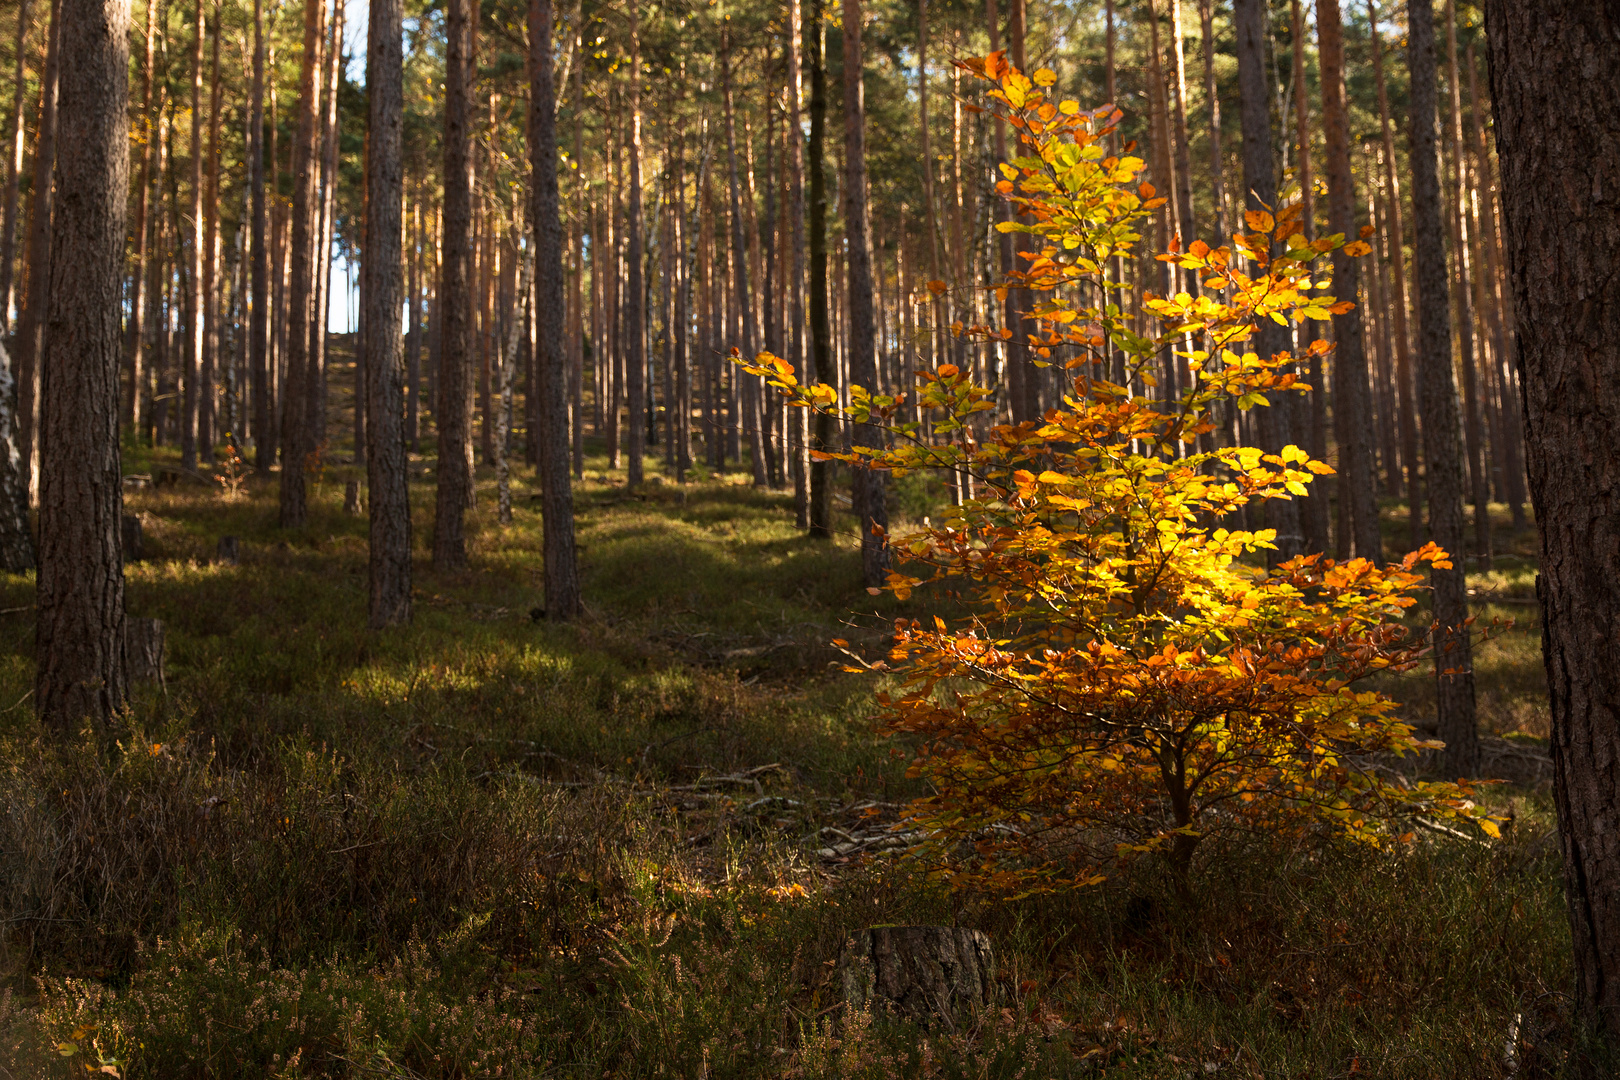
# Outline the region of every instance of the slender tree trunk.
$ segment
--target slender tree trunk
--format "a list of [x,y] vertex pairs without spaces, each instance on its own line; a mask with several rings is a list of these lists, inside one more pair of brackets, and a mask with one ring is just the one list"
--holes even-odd
[[[1293,49],[1292,53],[1296,135],[1298,152],[1296,177],[1300,187],[1301,221],[1306,239],[1316,239],[1316,219],[1308,86],[1305,65],[1306,30],[1299,0],[1291,0]],[[1327,456],[1327,410],[1328,388],[1325,382],[1321,354],[1311,353],[1307,379],[1311,388],[1307,399],[1294,398],[1296,416],[1295,429],[1305,433],[1307,448],[1314,459],[1325,460]],[[1330,545],[1328,484],[1318,481],[1300,506],[1307,550],[1326,551]],[[1298,351],[1302,356],[1315,332],[1310,326],[1303,326],[1298,329]],[[1345,510],[1352,496],[1341,488],[1355,482],[1340,472],[1340,507]]]
[[[130,279],[127,345],[130,390],[124,414],[131,436],[139,433],[141,402],[139,390],[142,379],[144,335],[143,325],[148,247],[148,225],[154,125],[156,0],[147,0],[146,15],[142,102],[140,176],[135,194],[134,261]],[[13,223],[8,219],[0,256],[0,324],[9,322],[10,276],[10,258]],[[14,171],[8,171],[8,214],[15,211]],[[19,76],[18,105],[20,111],[22,61],[19,36],[18,72]],[[28,1],[22,0],[19,17],[26,21]],[[19,143],[17,162],[20,168],[21,159]]]
[[580,585],[576,555],[566,419],[567,401],[567,354],[561,334],[564,323],[562,248],[563,244],[558,181],[552,48],[552,0],[530,0],[529,25],[531,91],[528,134],[531,159],[531,214],[536,238],[536,301],[540,334],[538,364],[544,413],[541,465],[543,494],[544,566],[547,616],[555,620],[571,618],[581,612]]
[[1407,322],[1408,298],[1405,271],[1403,212],[1396,161],[1394,137],[1382,60],[1382,36],[1378,26],[1377,0],[1368,0],[1372,60],[1379,104],[1383,151],[1384,179],[1390,219],[1390,264],[1392,279],[1391,311],[1394,327],[1397,393],[1400,409],[1399,421],[1410,525],[1410,547],[1421,547],[1424,538],[1423,511],[1413,366]]
[[308,392],[313,288],[315,276],[315,187],[318,91],[323,33],[324,0],[305,0],[298,123],[292,153],[293,196],[291,205],[286,319],[285,374],[281,397],[281,425],[280,524],[285,528],[301,528],[306,522],[305,457],[313,449],[308,412]]
[[1458,441],[1460,424],[1450,345],[1449,287],[1438,176],[1436,56],[1431,0],[1409,0],[1409,27],[1412,123],[1408,154],[1412,171],[1420,385],[1431,536],[1434,542],[1451,554],[1452,568],[1431,570],[1437,660],[1439,737],[1447,744],[1442,766],[1450,776],[1472,775],[1478,768],[1479,757],[1465,577],[1462,451]]
[[[1339,250],[1333,257],[1333,294],[1341,300],[1355,301],[1358,306],[1333,318],[1340,393],[1336,411],[1343,410],[1348,440],[1341,453],[1341,497],[1349,504],[1355,555],[1381,566],[1383,559],[1373,463],[1374,414],[1371,405],[1363,334],[1358,261]],[[1338,0],[1316,0],[1322,87],[1326,178],[1329,190],[1329,230],[1353,241],[1359,235],[1354,178],[1351,165],[1348,109],[1346,104],[1343,29]]]
[[128,184],[128,0],[63,0],[60,11],[63,64],[60,91],[62,123],[74,137],[65,140],[57,161],[60,207],[54,218],[51,303],[42,365],[40,563],[37,581],[36,704],[41,722],[59,738],[70,738],[86,720],[105,725],[123,706],[126,694],[118,422],[122,334],[122,276]]
[[[1263,0],[1233,0],[1241,99],[1243,164],[1246,210],[1275,212],[1277,202],[1275,168],[1272,150],[1270,102],[1265,67],[1265,6]],[[1268,525],[1277,531],[1275,559],[1284,561],[1304,551],[1300,502],[1293,500],[1274,500],[1265,507]],[[1296,441],[1291,420],[1292,406],[1287,400],[1275,402],[1260,415],[1262,448],[1271,454]],[[1274,356],[1289,349],[1288,330],[1269,322],[1262,322],[1255,336],[1256,351],[1264,357]]]
[[37,435],[40,412],[41,366],[45,327],[50,298],[54,170],[58,126],[57,111],[60,64],[60,0],[53,0],[45,66],[42,82],[39,127],[35,145],[32,198],[25,298],[15,339],[19,399],[18,414],[23,460],[31,504],[38,498],[39,464],[39,443]]
[[533,270],[533,246],[530,242],[523,251],[512,298],[511,313],[504,341],[498,342],[497,361],[498,382],[493,444],[497,491],[497,515],[500,525],[510,525],[512,521],[512,505],[510,483],[510,430],[514,393],[514,376],[520,341],[528,335],[523,332],[528,323],[529,295]]
[[308,423],[310,427],[310,447],[324,459],[327,453],[328,338],[335,203],[339,141],[337,95],[343,60],[344,3],[336,2],[323,59],[327,66],[322,102],[321,155],[314,264],[316,273],[315,297],[310,328]]
[[[0,330],[10,329],[14,281],[13,277],[17,213],[19,201],[20,178],[24,161],[24,116],[26,83],[25,58],[30,16],[30,0],[19,0],[15,44],[15,75],[12,120],[6,164],[3,225],[0,225]],[[145,74],[147,89],[143,120],[150,125],[151,107],[153,18],[157,0],[151,0],[148,7],[147,44]]]
[[[809,321],[813,379],[837,388],[839,384],[832,354],[828,286],[826,162],[826,79],[824,61],[824,28],[822,0],[797,0],[810,3],[810,16],[804,29],[811,75],[808,179]],[[828,460],[812,457],[810,487],[810,536],[829,540],[833,536],[831,466]],[[830,414],[819,411],[813,424],[812,452],[831,452],[834,436],[834,421]]]
[[366,306],[365,358],[366,425],[369,532],[369,624],[373,629],[410,622],[411,614],[411,531],[406,448],[402,419],[402,345],[399,313],[402,305],[402,203],[404,198],[402,5],[399,0],[370,0],[366,60],[368,128],[363,302]]
[[422,304],[422,270],[424,239],[420,195],[418,191],[418,197],[411,200],[411,215],[406,253],[407,279],[406,293],[407,331],[404,341],[405,353],[405,418],[404,437],[411,453],[420,453],[420,385],[421,373],[420,362],[423,331]]
[[[1542,547],[1538,583],[1552,719],[1553,785],[1562,840],[1579,1018],[1613,1050],[1620,1045],[1620,794],[1611,769],[1620,745],[1614,702],[1620,699],[1620,643],[1611,630],[1620,614],[1620,493],[1612,482],[1620,446],[1620,424],[1609,389],[1620,379],[1620,300],[1613,287],[1620,222],[1620,193],[1610,181],[1620,164],[1614,136],[1620,129],[1620,96],[1611,75],[1620,63],[1620,13],[1577,0],[1556,0],[1530,5],[1487,0],[1485,14],[1497,145],[1501,162],[1504,237],[1522,367],[1530,487]],[[1583,1075],[1599,1075],[1599,1066],[1589,1063]]]
[[274,442],[271,436],[273,413],[270,400],[269,339],[269,297],[266,200],[264,161],[264,88],[265,42],[263,27],[262,0],[254,0],[254,50],[248,138],[248,156],[250,196],[250,287],[251,298],[249,338],[255,445],[255,470],[262,477],[268,475],[274,456]]
[[204,213],[202,121],[203,47],[205,32],[204,0],[196,0],[191,67],[191,125],[189,147],[189,183],[185,345],[181,377],[182,397],[180,441],[182,469],[195,471],[198,463],[199,381],[203,361],[205,328],[204,303]]
[[448,0],[446,55],[442,275],[438,296],[442,339],[439,372],[439,396],[436,411],[439,432],[433,560],[435,568],[446,572],[467,568],[463,520],[473,482],[468,460],[471,445],[470,416],[472,392],[472,300],[469,273],[472,251],[472,167],[470,145],[471,109],[470,0]]
[[[724,109],[728,162],[729,217],[735,305],[739,338],[731,344],[745,357],[751,358],[758,350],[755,313],[749,281],[749,265],[738,168],[733,99],[729,23],[722,31],[721,56]],[[765,488],[768,483],[762,434],[755,413],[758,405],[753,396],[758,380],[735,369],[730,372],[734,387],[746,386],[747,391],[736,404],[748,409],[749,417],[746,425],[754,487]]]
[[[808,374],[804,298],[806,268],[805,229],[804,147],[801,132],[802,58],[803,26],[801,0],[788,0],[789,11],[786,144],[788,151],[788,204],[791,253],[788,275],[788,317],[791,328],[788,358],[802,379]],[[791,438],[794,469],[796,526],[808,530],[812,523],[811,475],[814,467],[810,461],[809,418],[807,409],[795,408],[790,411]]]
[[[1210,113],[1208,129],[1212,199],[1214,206],[1214,234],[1220,244],[1227,240],[1225,214],[1224,163],[1222,154],[1220,104],[1214,69],[1214,32],[1213,28],[1214,0],[1198,0],[1201,30],[1201,46],[1204,74],[1204,90]],[[1108,99],[1113,100],[1113,92],[1110,86]]]
[[[573,467],[575,478],[583,478],[584,452],[583,368],[584,348],[584,235],[586,178],[583,168],[583,134],[585,103],[583,75],[583,0],[578,0],[575,7],[574,26],[574,45],[577,62],[573,65],[574,85],[574,158],[576,169],[573,186],[574,197],[571,245],[573,264],[573,323],[568,342],[569,349]],[[535,360],[538,384],[543,390],[544,382],[540,369],[544,357],[537,353]],[[537,460],[543,449],[537,443]],[[537,290],[536,309],[540,302]]]
[[[848,266],[850,383],[876,391],[877,382],[871,228],[867,192],[862,31],[865,19],[860,0],[843,0],[845,149],[844,213]],[[869,589],[885,583],[889,560],[886,538],[887,519],[883,473],[863,466],[852,469],[855,488],[853,500],[860,516],[863,581]],[[874,427],[861,434],[881,447],[882,431]]]
[[644,308],[642,203],[641,198],[641,155],[642,145],[639,67],[640,63],[639,22],[636,0],[629,0],[630,30],[629,117],[628,150],[627,265],[625,312],[625,363],[628,405],[628,485],[633,488],[643,483],[645,435],[643,415],[646,404],[646,357],[644,353],[646,313]]
[[211,47],[211,80],[207,177],[204,209],[205,225],[202,284],[203,350],[199,378],[198,451],[200,460],[211,463],[217,432],[215,403],[218,391],[222,333],[219,316],[218,272],[220,235],[218,202],[219,196],[221,84],[219,58],[220,26],[216,15]]

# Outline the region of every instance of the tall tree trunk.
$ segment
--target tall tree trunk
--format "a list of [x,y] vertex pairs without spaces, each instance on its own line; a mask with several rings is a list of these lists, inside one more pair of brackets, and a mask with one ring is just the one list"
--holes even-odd
[[[583,169],[583,134],[585,103],[584,81],[583,0],[576,0],[574,23],[574,45],[577,62],[573,66],[575,90],[574,141],[574,202],[571,243],[574,273],[572,286],[574,321],[568,344],[569,349],[573,467],[575,478],[583,478],[584,452],[583,370],[584,348],[584,236],[586,176]],[[544,377],[539,374],[543,356],[537,354],[535,363],[543,400]],[[543,448],[537,446],[537,459]],[[541,301],[537,292],[536,308]]]
[[472,486],[468,457],[471,446],[470,416],[472,393],[472,298],[469,276],[472,236],[472,166],[470,149],[472,60],[470,53],[471,0],[449,0],[447,21],[445,104],[443,146],[443,263],[438,297],[442,340],[439,373],[439,399],[435,407],[439,433],[433,563],[439,571],[465,570],[467,563],[463,518]]
[[646,404],[646,357],[644,353],[646,313],[644,308],[642,203],[641,198],[641,154],[642,144],[639,71],[640,61],[639,21],[636,0],[629,0],[630,44],[627,224],[627,272],[625,312],[625,363],[628,405],[628,461],[627,484],[633,488],[643,483],[645,435],[643,415]]
[[255,446],[255,470],[262,477],[268,475],[274,456],[274,442],[271,436],[273,413],[270,400],[269,339],[269,297],[266,200],[264,161],[264,88],[265,42],[263,27],[262,0],[254,0],[254,50],[248,138],[248,154],[250,197],[250,318],[249,339]]
[[[810,3],[810,16],[805,27],[811,86],[809,109],[808,166],[809,328],[814,380],[837,387],[838,381],[831,348],[831,332],[828,301],[828,265],[826,214],[826,80],[824,58],[824,26],[822,0],[789,0]],[[812,457],[810,487],[810,536],[829,540],[833,536],[831,474],[830,462]],[[812,452],[831,452],[834,435],[834,420],[827,412],[818,412],[813,424]]]
[[[1265,68],[1265,45],[1266,29],[1264,0],[1233,0],[1241,99],[1242,153],[1246,209],[1275,212],[1277,202],[1275,168],[1272,149],[1270,101]],[[1281,561],[1302,553],[1304,546],[1300,502],[1293,500],[1274,500],[1265,507],[1268,525],[1277,531],[1275,558]],[[1289,400],[1279,400],[1264,410],[1260,418],[1262,448],[1273,454],[1296,441],[1291,418],[1293,407]],[[1288,329],[1263,320],[1255,336],[1256,351],[1263,357],[1272,357],[1289,349]]]
[[126,694],[118,420],[122,333],[122,276],[128,184],[128,0],[61,0],[61,119],[73,138],[64,141],[57,163],[59,211],[54,217],[51,303],[42,364],[40,562],[37,584],[36,703],[41,722],[61,739],[71,737],[85,720],[104,725],[122,708]]
[[199,381],[203,360],[205,326],[204,307],[204,211],[202,127],[203,44],[205,33],[204,0],[196,0],[191,68],[191,126],[188,146],[189,166],[188,244],[187,249],[185,346],[181,378],[182,398],[180,441],[182,469],[195,471],[198,463]]
[[402,305],[402,202],[404,195],[402,6],[400,0],[370,0],[366,60],[368,127],[366,194],[367,216],[363,259],[367,332],[364,338],[365,391],[370,405],[365,411],[369,526],[369,625],[375,629],[411,620],[411,531],[406,448],[402,419],[402,345],[399,313]]
[[[1204,74],[1204,90],[1210,113],[1208,128],[1212,198],[1215,218],[1214,231],[1218,246],[1227,241],[1225,214],[1224,163],[1222,154],[1220,104],[1214,69],[1214,32],[1213,28],[1214,0],[1198,0],[1201,30],[1201,46]],[[1113,92],[1110,86],[1108,99],[1113,100]]]
[[[13,110],[6,164],[3,222],[0,226],[0,329],[10,329],[14,281],[13,277],[17,212],[19,201],[20,178],[24,161],[24,118],[26,85],[25,58],[30,16],[30,0],[19,0],[15,44],[15,65]],[[147,89],[143,121],[150,125],[151,109],[153,17],[156,9],[156,0],[151,0],[148,9],[146,65],[144,69]]]
[[[804,291],[806,270],[805,229],[804,147],[801,132],[802,56],[803,26],[801,0],[788,0],[789,17],[787,87],[786,147],[788,151],[788,225],[792,257],[788,269],[788,318],[791,328],[788,358],[802,380],[807,374]],[[790,411],[791,436],[795,490],[796,526],[802,529],[810,528],[812,521],[810,479],[814,467],[809,459],[809,417],[807,409],[795,408]]]
[[1415,549],[1423,543],[1424,527],[1413,366],[1407,322],[1408,302],[1405,268],[1403,212],[1396,161],[1394,137],[1382,60],[1382,36],[1378,26],[1377,0],[1368,0],[1368,8],[1373,66],[1379,104],[1385,185],[1390,217],[1390,261],[1393,294],[1389,300],[1394,326],[1397,392],[1400,409],[1399,419],[1410,527],[1409,545]]
[[[1374,416],[1370,400],[1359,291],[1359,263],[1341,250],[1333,256],[1333,286],[1338,299],[1355,301],[1358,306],[1333,318],[1340,393],[1336,411],[1343,410],[1348,440],[1342,452],[1340,497],[1349,503],[1355,555],[1381,566],[1383,559],[1373,463]],[[1316,0],[1322,91],[1326,178],[1329,191],[1329,230],[1354,242],[1359,235],[1345,88],[1343,27],[1338,0]]]
[[216,14],[211,46],[211,78],[208,163],[204,209],[205,225],[202,284],[203,304],[203,350],[199,376],[198,451],[200,461],[213,461],[213,448],[218,435],[215,404],[218,391],[222,333],[219,315],[218,269],[220,236],[219,223],[219,196],[221,87],[219,58],[220,34],[219,18]]
[[1412,123],[1408,154],[1412,172],[1420,384],[1431,537],[1451,555],[1452,568],[1431,570],[1436,659],[1439,736],[1446,744],[1442,766],[1451,776],[1471,775],[1478,769],[1479,755],[1465,581],[1463,468],[1456,389],[1452,373],[1449,296],[1436,141],[1437,102],[1435,32],[1431,0],[1409,0],[1409,27]]
[[[860,0],[843,0],[845,158],[844,213],[848,265],[849,329],[848,338],[850,383],[877,392],[877,378],[871,229],[867,191],[862,31],[865,19]],[[863,580],[869,589],[885,583],[889,560],[886,538],[887,519],[883,473],[866,467],[853,468],[854,500],[860,519]],[[873,426],[855,434],[881,446],[882,432]]]
[[411,201],[411,215],[406,254],[408,276],[406,290],[407,331],[404,339],[405,355],[405,418],[404,437],[410,452],[419,453],[421,417],[420,388],[421,373],[420,364],[423,332],[422,289],[422,270],[424,239],[420,194]]
[[287,283],[285,374],[281,397],[281,467],[279,491],[280,525],[285,528],[301,528],[307,520],[305,457],[313,449],[307,403],[309,377],[313,287],[315,275],[315,159],[317,143],[318,74],[321,69],[324,0],[305,0],[298,122],[292,152],[293,193],[290,214],[289,265]]
[[541,453],[544,567],[547,616],[554,620],[568,619],[581,612],[580,584],[576,555],[567,425],[567,352],[562,337],[564,318],[562,248],[563,242],[558,181],[552,43],[552,0],[530,0],[529,27],[531,92],[528,131],[531,159],[530,214],[535,233],[537,322],[540,330],[538,365],[544,414]]
[[315,212],[317,221],[314,263],[316,278],[312,320],[310,326],[308,397],[309,448],[326,457],[327,428],[329,316],[332,270],[332,245],[335,220],[335,192],[339,180],[337,165],[339,139],[337,97],[343,54],[344,2],[335,2],[323,59],[326,65],[325,86],[322,98],[324,117],[321,121],[321,158],[319,172],[319,198]]
[[[497,397],[495,405],[493,446],[497,491],[497,517],[500,524],[509,526],[512,521],[512,505],[510,483],[510,430],[514,393],[514,374],[521,340],[529,335],[524,332],[529,320],[531,282],[533,271],[533,246],[531,242],[524,247],[512,296],[511,313],[504,339],[497,344]],[[522,214],[515,214],[520,225]]]
[[[731,69],[730,28],[728,22],[722,30],[721,55],[724,109],[728,162],[729,213],[732,266],[738,339],[730,344],[746,358],[752,358],[758,349],[755,313],[749,281],[749,264],[738,167]],[[748,410],[747,432],[751,457],[752,479],[755,487],[764,488],[768,483],[762,435],[755,415],[757,380],[734,369],[730,372],[734,384],[745,388],[739,405]]]
[[[1305,62],[1306,30],[1299,0],[1291,0],[1293,49],[1292,53],[1296,135],[1298,146],[1297,179],[1300,187],[1301,221],[1306,239],[1314,240],[1316,235],[1309,99]],[[1311,388],[1307,399],[1295,398],[1296,430],[1306,432],[1307,448],[1314,459],[1325,460],[1327,455],[1327,410],[1328,388],[1325,382],[1321,354],[1311,353],[1309,361],[1308,380]],[[1326,484],[1317,482],[1300,507],[1308,551],[1325,551],[1330,547],[1328,493]],[[1314,332],[1308,325],[1298,330],[1299,353],[1303,354]],[[1341,508],[1351,499],[1350,493],[1341,491]],[[1340,487],[1356,481],[1341,474]]]
[[[135,194],[134,261],[130,276],[127,346],[130,390],[124,414],[131,435],[138,433],[141,420],[141,399],[139,388],[142,380],[144,335],[143,327],[148,249],[148,229],[154,124],[156,12],[157,0],[147,2],[144,44],[142,111],[140,120],[141,142],[140,176]],[[13,223],[8,219],[4,237],[0,244],[0,325],[9,321],[11,228]],[[8,214],[15,210],[14,171],[8,171]],[[19,18],[26,20],[28,1],[22,0]],[[21,79],[22,63],[19,37],[18,73]],[[19,84],[17,104],[21,107],[21,88]],[[19,144],[17,164],[21,162]]]
[[1620,1046],[1620,794],[1611,766],[1620,750],[1615,701],[1620,699],[1620,640],[1611,632],[1620,611],[1620,495],[1612,480],[1620,457],[1620,423],[1609,388],[1620,381],[1620,300],[1613,287],[1620,194],[1611,180],[1620,166],[1614,135],[1620,128],[1620,98],[1612,74],[1620,64],[1620,12],[1576,0],[1552,0],[1532,5],[1486,0],[1485,12],[1497,146],[1501,163],[1503,223],[1523,377],[1528,471],[1541,548],[1538,588],[1544,626],[1543,651],[1550,694],[1555,795],[1562,841],[1579,1017],[1613,1049]]
[[53,0],[45,69],[42,80],[39,128],[35,146],[26,289],[16,337],[18,392],[18,415],[22,455],[31,503],[37,499],[39,475],[39,441],[37,436],[40,413],[41,361],[50,296],[54,169],[58,128],[58,89],[60,70],[60,0]]

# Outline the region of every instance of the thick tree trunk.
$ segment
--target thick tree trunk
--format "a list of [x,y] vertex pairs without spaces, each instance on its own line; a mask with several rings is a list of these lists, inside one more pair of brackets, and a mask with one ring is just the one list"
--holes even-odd
[[[1234,0],[1233,11],[1241,96],[1242,155],[1246,209],[1275,212],[1277,203],[1275,165],[1272,152],[1270,100],[1267,86],[1265,48],[1266,29],[1264,0]],[[1268,525],[1277,531],[1275,558],[1281,562],[1303,552],[1304,543],[1300,502],[1293,500],[1273,500],[1264,507]],[[1259,418],[1262,448],[1271,454],[1296,441],[1292,420],[1293,402],[1279,399],[1263,410]],[[1289,349],[1288,329],[1263,320],[1254,338],[1256,353],[1268,358]]]
[[35,145],[26,286],[16,337],[19,431],[23,464],[31,503],[38,497],[39,449],[38,431],[41,403],[41,358],[50,299],[52,224],[55,186],[53,178],[58,128],[58,95],[60,71],[60,0],[53,0],[45,69],[42,80],[39,127]]
[[[0,329],[10,329],[14,279],[13,275],[17,213],[19,202],[20,178],[24,162],[25,56],[30,16],[30,0],[19,0],[15,46],[14,95],[11,130],[8,141],[3,219],[0,225]],[[156,4],[150,3],[148,9],[148,29],[145,73],[148,87],[145,120],[149,125],[151,116],[152,52],[152,27]]]
[[530,0],[529,23],[531,93],[528,132],[531,161],[530,215],[535,232],[536,302],[539,335],[537,360],[543,416],[540,469],[542,476],[544,573],[547,616],[555,621],[571,618],[582,612],[581,595],[575,543],[567,419],[568,352],[564,344],[563,241],[557,168],[556,109],[552,54],[553,20],[551,0]]
[[374,629],[411,620],[411,530],[406,449],[402,419],[402,345],[399,313],[402,306],[402,203],[404,192],[403,135],[402,17],[400,0],[370,0],[367,48],[368,147],[366,196],[367,216],[363,261],[366,277],[364,293],[368,331],[363,340],[365,388],[370,407],[365,410],[369,523],[369,623]]
[[1478,741],[1466,595],[1463,504],[1463,470],[1457,397],[1452,370],[1449,297],[1436,142],[1437,99],[1434,24],[1431,0],[1409,0],[1409,27],[1412,123],[1409,150],[1412,174],[1418,328],[1418,361],[1431,538],[1451,555],[1452,568],[1431,570],[1435,640],[1439,737],[1446,742],[1442,768],[1451,776],[1472,775],[1478,768]]
[[285,528],[300,528],[306,523],[305,456],[313,449],[307,405],[313,292],[315,273],[315,186],[317,131],[318,79],[323,32],[323,0],[305,0],[298,123],[292,153],[293,196],[291,209],[286,319],[285,372],[281,396],[281,425],[280,524]]
[[59,205],[53,224],[51,303],[42,366],[40,560],[37,582],[36,703],[41,722],[61,738],[70,737],[85,720],[103,724],[123,707],[126,695],[119,444],[122,277],[128,185],[128,0],[62,0],[60,106],[63,125],[74,137],[64,141],[57,163]]
[[[1374,414],[1371,405],[1363,333],[1358,260],[1345,256],[1342,250],[1333,256],[1333,287],[1337,299],[1354,301],[1358,306],[1333,318],[1339,391],[1343,395],[1335,411],[1343,411],[1348,439],[1342,451],[1340,497],[1349,504],[1355,555],[1381,565],[1383,561],[1373,463]],[[1343,29],[1338,0],[1316,0],[1322,87],[1326,179],[1329,190],[1329,232],[1343,234],[1350,243],[1359,239],[1355,186],[1350,154],[1349,120],[1346,101]]]
[[442,340],[439,370],[439,398],[436,409],[439,434],[433,564],[439,570],[462,570],[467,564],[463,519],[473,483],[468,459],[471,447],[470,415],[472,396],[472,297],[469,278],[472,238],[472,168],[470,146],[472,60],[469,49],[471,0],[449,0],[447,21],[444,152],[443,253],[442,278],[438,297]]
[[1550,692],[1555,795],[1562,838],[1580,1015],[1614,1047],[1620,1046],[1620,790],[1614,782],[1614,764],[1620,752],[1620,640],[1613,632],[1620,605],[1620,417],[1610,390],[1620,379],[1620,296],[1613,288],[1616,250],[1620,250],[1620,190],[1611,180],[1620,169],[1620,89],[1612,76],[1620,65],[1620,12],[1578,0],[1549,0],[1534,5],[1488,0],[1485,9],[1502,186],[1506,262],[1511,278],[1523,379],[1528,471],[1542,549],[1538,587],[1544,625],[1543,650]]
[[[867,187],[862,33],[864,18],[861,0],[843,0],[845,158],[844,215],[848,265],[849,361],[850,383],[877,392],[877,376],[871,231]],[[859,514],[863,579],[869,589],[885,583],[889,564],[884,474],[867,467],[853,467],[853,502]],[[874,426],[857,429],[853,437],[881,445],[882,431]]]

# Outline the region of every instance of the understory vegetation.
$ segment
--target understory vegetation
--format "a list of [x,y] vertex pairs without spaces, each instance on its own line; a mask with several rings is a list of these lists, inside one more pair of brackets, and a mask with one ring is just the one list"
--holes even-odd
[[[1517,782],[1483,788],[1481,798],[1511,819],[1496,843],[1431,830],[1386,853],[1326,841],[1233,847],[1203,853],[1183,900],[1149,859],[1093,889],[1004,903],[921,879],[884,839],[919,782],[905,778],[911,748],[877,732],[873,695],[886,676],[848,673],[834,637],[866,656],[883,649],[894,617],[939,613],[947,601],[923,588],[905,603],[863,591],[851,533],[828,545],[795,532],[788,496],[752,491],[736,475],[650,483],[632,495],[593,457],[577,497],[588,616],[565,626],[537,620],[539,513],[520,497],[512,527],[498,527],[482,490],[467,574],[433,575],[425,560],[433,488],[416,465],[417,614],[412,627],[373,634],[364,627],[365,520],[341,511],[350,466],[328,465],[313,492],[307,529],[275,529],[275,488],[250,480],[237,500],[195,482],[130,489],[125,507],[144,522],[146,560],[128,567],[130,615],[164,620],[169,638],[165,685],[143,686],[113,745],[49,746],[25,704],[32,681],[31,578],[6,579],[0,613],[0,909],[8,990],[0,1005],[0,1076],[82,1075],[105,1064],[125,1077],[1182,1077],[1470,1077],[1558,1075],[1565,1041],[1570,950],[1541,740],[1546,726],[1535,631],[1518,629],[1485,645],[1477,658],[1489,764]],[[1000,1005],[953,1029],[844,1005],[834,965],[850,930],[896,923],[958,923],[987,931],[997,948]],[[1532,574],[1507,557],[1470,581],[1488,613],[1521,614]],[[913,475],[895,492],[903,513],[920,519],[944,494]],[[172,463],[165,451],[126,450],[126,473],[153,476]],[[1414,671],[1385,688],[1421,711],[1427,681]],[[223,534],[240,537],[239,566],[214,557]]]

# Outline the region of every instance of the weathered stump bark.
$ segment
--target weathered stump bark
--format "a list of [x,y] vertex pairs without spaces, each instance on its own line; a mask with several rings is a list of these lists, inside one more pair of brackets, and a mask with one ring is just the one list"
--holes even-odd
[[137,515],[121,515],[121,542],[123,561],[127,564],[143,561],[144,556],[142,527],[140,519]]
[[129,683],[155,682],[161,686],[165,684],[163,666],[165,631],[164,625],[161,620],[129,617],[125,618],[126,643],[126,667]]
[[984,933],[966,928],[935,926],[896,926],[859,929],[847,939],[839,965],[844,997],[851,1005],[866,1006],[876,1000],[892,1003],[903,1014],[920,1019],[937,1018],[953,1029],[959,1017],[994,1003],[995,994],[995,964],[992,943]]
[[234,566],[239,564],[240,554],[239,538],[233,535],[228,535],[220,538],[217,549],[217,556],[220,562]]
[[350,480],[346,482],[344,498],[344,514],[357,516],[361,512],[358,480]]

